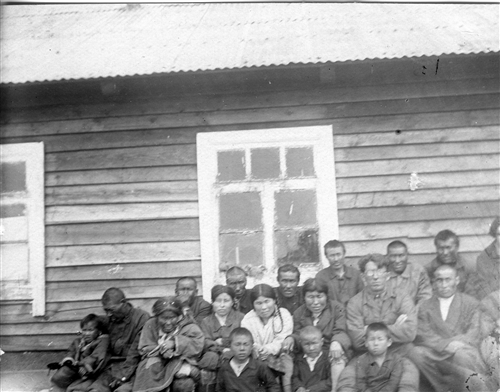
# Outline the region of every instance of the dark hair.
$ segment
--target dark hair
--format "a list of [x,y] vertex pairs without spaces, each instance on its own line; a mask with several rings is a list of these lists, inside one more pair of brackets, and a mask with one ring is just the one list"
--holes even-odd
[[407,253],[408,249],[407,245],[403,242],[399,240],[395,240],[388,244],[387,249],[387,253],[388,253],[390,248],[396,248],[403,247]]
[[178,288],[179,283],[182,281],[188,280],[192,281],[195,285],[195,288],[197,288],[197,282],[195,278],[189,276],[185,276],[178,279],[176,283],[176,288]]
[[310,325],[308,325],[301,329],[299,334],[301,339],[303,339],[305,335],[306,336],[314,334],[323,337],[322,331],[317,328],[317,327]]
[[455,272],[455,276],[458,276],[458,272],[456,267],[454,265],[450,264],[441,264],[433,271],[432,276],[432,278],[434,281],[436,272],[441,271],[439,270],[449,269]]
[[223,293],[225,293],[229,295],[233,300],[234,302],[235,297],[235,293],[233,289],[231,287],[222,285],[215,285],[211,290],[211,299],[213,303],[219,295]]
[[155,317],[160,315],[166,311],[170,311],[178,316],[183,314],[182,310],[183,306],[180,300],[175,296],[168,297],[163,297],[158,299],[154,304],[152,308],[152,312]]
[[326,250],[330,248],[336,248],[341,247],[343,250],[345,254],[346,252],[345,246],[341,241],[335,240],[329,240],[324,246],[324,251],[326,254]]
[[101,300],[102,304],[111,302],[116,304],[122,302],[126,299],[125,295],[122,290],[118,288],[113,287],[106,290],[103,295]]
[[239,274],[243,274],[246,278],[247,274],[246,271],[241,268],[237,266],[234,266],[230,268],[226,271],[226,278],[228,275]]
[[90,323],[94,323],[96,329],[103,334],[107,334],[108,330],[106,321],[103,317],[93,314],[89,314],[82,319],[80,323],[80,328],[84,328],[85,325]]
[[270,285],[264,284],[258,284],[253,287],[250,292],[250,298],[252,305],[254,301],[255,301],[261,296],[268,298],[270,298],[276,301],[277,301],[277,297],[275,291]]
[[378,269],[382,268],[383,267],[388,268],[389,263],[387,258],[386,257],[382,255],[377,253],[372,253],[374,254],[369,254],[364,256],[359,259],[358,264],[359,270],[363,273],[365,272],[365,268],[367,263],[371,261],[375,263],[376,264]]
[[304,282],[302,290],[303,295],[305,298],[306,293],[316,291],[328,295],[329,290],[328,288],[328,284],[315,278],[309,278]]
[[265,284],[258,284],[251,289],[250,294],[250,299],[253,307],[254,302],[261,296],[273,299],[276,303],[276,312],[270,317],[275,317],[276,315],[280,318],[281,326],[279,331],[274,331],[274,323],[271,319],[272,326],[273,328],[273,332],[281,333],[284,327],[284,324],[276,294],[275,290],[269,285]]
[[453,239],[458,248],[459,246],[459,238],[453,231],[449,230],[442,230],[435,236],[434,241],[434,245],[437,246],[437,242],[440,241],[446,241],[450,239]]
[[497,231],[500,224],[500,217],[496,217],[493,221],[490,226],[489,234],[494,238],[496,238],[497,234]]
[[252,345],[254,341],[253,337],[251,333],[248,329],[242,327],[238,327],[234,329],[233,329],[230,334],[229,337],[230,342],[232,342],[234,337],[241,336],[248,337],[252,341]]
[[376,322],[369,324],[367,327],[365,336],[368,336],[369,331],[370,332],[374,332],[381,331],[385,333],[388,339],[391,338],[391,333],[387,325],[381,322]]
[[296,273],[297,275],[298,280],[300,281],[300,272],[298,268],[295,265],[291,264],[284,264],[278,268],[277,275],[278,281],[280,277],[280,273],[284,273],[289,272]]

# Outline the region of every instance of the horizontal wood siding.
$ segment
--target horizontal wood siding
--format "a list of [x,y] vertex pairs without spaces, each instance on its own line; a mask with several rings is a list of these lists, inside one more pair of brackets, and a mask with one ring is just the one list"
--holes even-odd
[[[2,116],[2,143],[44,142],[46,154],[46,233],[47,313],[45,318],[32,319],[30,304],[16,302],[2,303],[0,315],[2,350],[63,350],[73,338],[80,318],[91,312],[101,312],[99,300],[104,290],[112,286],[122,287],[134,304],[149,311],[155,298],[173,293],[176,278],[191,275],[201,281],[196,165],[196,133],[203,132],[328,124],[333,125],[339,214],[340,237],[346,244],[349,263],[354,264],[360,256],[370,252],[385,253],[386,246],[392,239],[402,239],[408,243],[414,262],[424,264],[434,256],[433,237],[441,229],[453,229],[461,238],[461,250],[472,264],[477,254],[493,240],[487,235],[489,223],[499,213],[500,137],[498,75],[464,75],[455,78],[403,83],[335,87],[327,84],[310,89],[205,94],[150,100],[141,103],[65,105],[11,109]],[[418,190],[409,189],[410,173],[416,173],[420,182]]]

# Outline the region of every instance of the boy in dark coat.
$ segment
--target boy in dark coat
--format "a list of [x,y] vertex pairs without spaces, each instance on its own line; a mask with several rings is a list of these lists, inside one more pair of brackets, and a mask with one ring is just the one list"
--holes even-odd
[[236,328],[230,333],[231,349],[234,355],[231,360],[227,360],[223,362],[218,372],[217,381],[216,392],[280,392],[281,390],[274,375],[267,365],[259,360],[252,358],[253,344],[254,344],[252,334],[245,328]]
[[294,368],[292,378],[292,390],[295,392],[330,392],[332,388],[331,371],[331,366],[328,357],[328,351],[322,351],[323,339],[321,331],[317,328],[313,326],[307,326],[300,331],[300,337],[302,348],[304,354],[297,357],[294,364]]

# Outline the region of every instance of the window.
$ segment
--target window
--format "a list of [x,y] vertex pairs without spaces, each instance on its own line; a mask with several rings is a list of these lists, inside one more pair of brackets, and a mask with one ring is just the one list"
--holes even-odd
[[33,306],[32,312],[34,316],[42,316],[45,312],[44,215],[44,162],[43,143],[28,143],[24,144],[9,144],[0,146],[1,184],[0,183],[1,199],[0,246],[2,267],[0,272],[1,282],[1,297],[2,301],[15,300],[33,300]]
[[315,275],[323,267],[321,245],[330,239],[338,238],[338,225],[332,131],[331,127],[303,127],[298,128],[206,133],[199,133],[197,137],[201,248],[204,297],[209,297],[211,287],[215,284],[225,282],[225,271],[236,264],[249,272],[249,286],[263,282],[276,285],[276,270],[280,265],[291,263],[299,267],[304,280]]

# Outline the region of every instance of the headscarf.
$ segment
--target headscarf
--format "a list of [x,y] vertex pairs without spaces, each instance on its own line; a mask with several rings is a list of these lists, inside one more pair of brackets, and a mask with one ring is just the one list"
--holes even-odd
[[232,299],[234,302],[235,298],[235,293],[233,289],[231,287],[222,285],[217,285],[212,288],[211,292],[211,296],[212,302],[216,302],[215,301],[219,295],[225,293],[229,295]]
[[170,311],[178,316],[183,314],[182,309],[182,305],[178,298],[174,296],[169,297],[163,297],[157,300],[152,307],[152,311],[155,317],[159,316],[166,311]]

